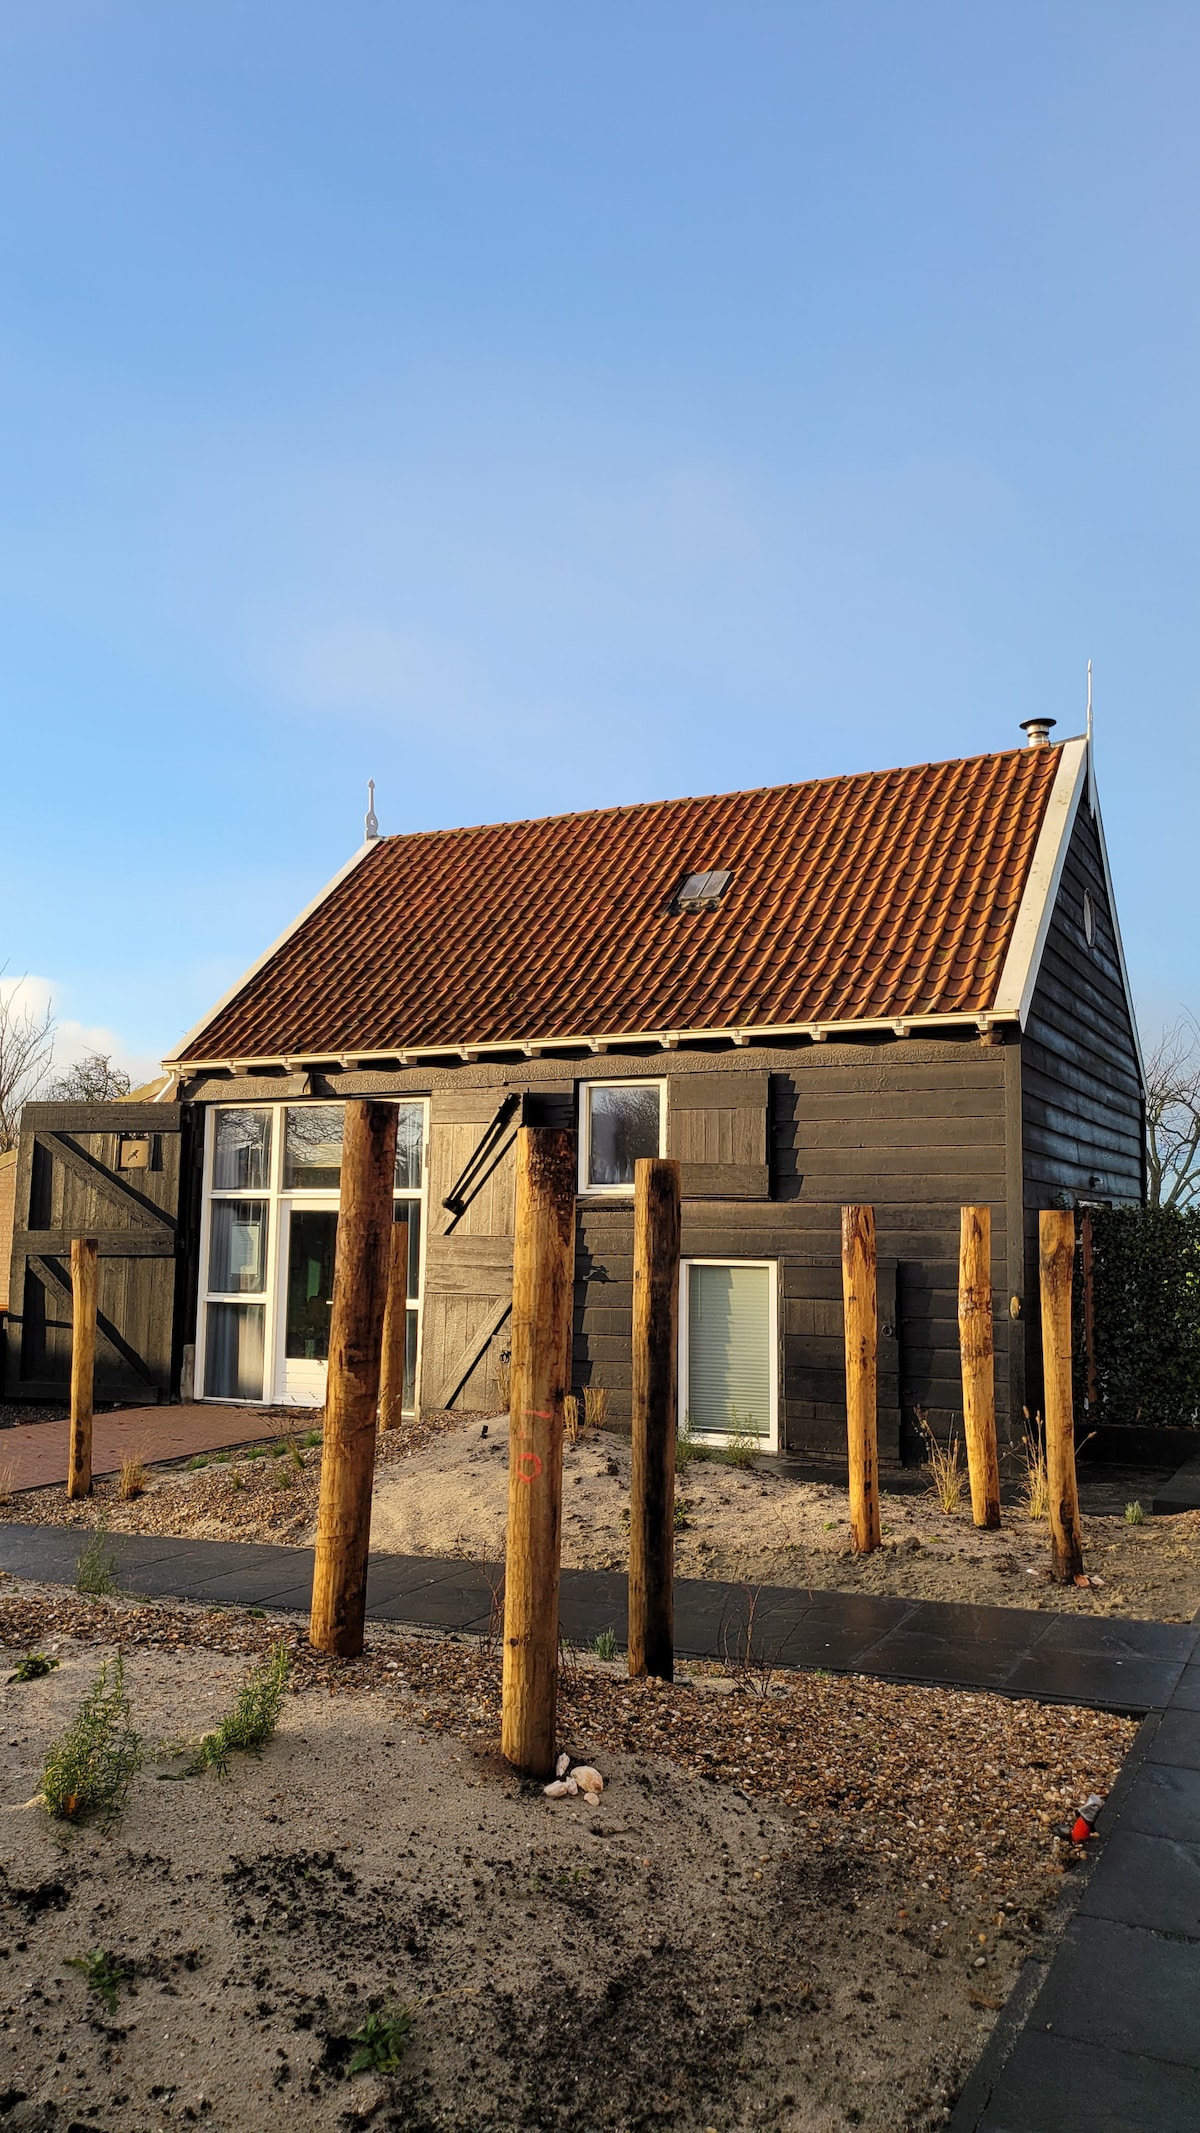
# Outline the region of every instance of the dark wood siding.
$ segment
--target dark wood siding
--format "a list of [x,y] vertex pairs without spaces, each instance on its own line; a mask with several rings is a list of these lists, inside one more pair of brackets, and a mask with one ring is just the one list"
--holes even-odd
[[[313,1095],[431,1093],[433,1136],[422,1361],[422,1403],[434,1404],[477,1342],[481,1351],[452,1399],[464,1408],[495,1401],[497,1356],[509,1340],[506,1325],[485,1336],[512,1266],[507,1153],[466,1219],[451,1223],[438,1207],[508,1091],[528,1091],[523,1115],[540,1118],[539,1093],[565,1123],[573,1085],[591,1078],[667,1079],[669,1142],[685,1164],[684,1251],[696,1257],[773,1259],[781,1265],[781,1439],[797,1449],[842,1442],[844,1401],[840,1362],[840,1207],[851,1200],[875,1205],[881,1261],[881,1435],[893,1456],[919,1405],[943,1434],[961,1411],[957,1339],[958,1208],[966,1200],[992,1207],[1000,1419],[1006,1431],[1013,1411],[1008,1240],[1009,1165],[1020,1160],[1006,1116],[1007,1052],[962,1029],[951,1036],[875,1037],[856,1042],[607,1054],[591,1059],[550,1059],[380,1073],[314,1074]],[[618,1420],[628,1413],[632,1297],[631,1205],[584,1195],[579,1204],[574,1361],[576,1384],[604,1384]],[[265,1082],[205,1085],[207,1098],[272,1094]]]
[[[1029,1386],[1036,1400],[1041,1379],[1037,1262],[1039,1209],[1089,1199],[1137,1204],[1144,1196],[1144,1101],[1135,1035],[1122,980],[1097,828],[1084,797],[1075,822],[1021,1046],[1021,1122],[1023,1153]],[[1089,943],[1085,929],[1084,894],[1090,895],[1095,921],[1095,942]]]
[[[7,1397],[61,1396],[69,1385],[71,1345],[70,1245],[75,1236],[96,1236],[99,1244],[98,1330],[95,1393],[99,1400],[155,1401],[178,1389],[182,1350],[180,1304],[192,1275],[187,1241],[192,1227],[180,1224],[181,1200],[190,1203],[191,1163],[190,1121],[186,1106],[112,1103],[26,1105],[19,1145],[5,1379]],[[122,1145],[144,1158],[145,1167],[125,1167]]]

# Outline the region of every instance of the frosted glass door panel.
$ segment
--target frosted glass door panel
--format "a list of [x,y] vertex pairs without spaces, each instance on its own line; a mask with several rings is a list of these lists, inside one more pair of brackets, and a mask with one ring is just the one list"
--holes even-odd
[[688,1268],[687,1311],[687,1379],[685,1415],[693,1434],[726,1435],[737,1430],[769,1439],[771,1432],[773,1377],[771,1296],[775,1270],[769,1266],[693,1265]]

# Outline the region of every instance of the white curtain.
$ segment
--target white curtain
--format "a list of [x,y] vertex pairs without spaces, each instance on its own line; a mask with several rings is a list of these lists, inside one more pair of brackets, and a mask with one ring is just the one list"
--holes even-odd
[[771,1420],[772,1363],[770,1328],[772,1267],[735,1265],[693,1265],[688,1268],[687,1323],[688,1380],[685,1413],[692,1432],[722,1434],[738,1430],[768,1438]]

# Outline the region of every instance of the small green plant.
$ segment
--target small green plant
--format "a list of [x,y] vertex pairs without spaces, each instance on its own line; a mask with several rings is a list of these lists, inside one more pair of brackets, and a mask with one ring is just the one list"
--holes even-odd
[[217,1727],[202,1737],[183,1775],[195,1776],[212,1767],[221,1779],[228,1775],[230,1757],[235,1751],[259,1755],[277,1726],[291,1666],[285,1645],[277,1645],[266,1662],[248,1673],[232,1710]]
[[210,1463],[210,1457],[205,1454],[196,1454],[186,1462],[186,1471],[193,1472],[205,1469]]
[[601,1630],[593,1641],[592,1649],[596,1656],[605,1661],[614,1660],[617,1654],[617,1639],[615,1629],[610,1626]]
[[78,1821],[95,1812],[111,1818],[119,1809],[143,1757],[141,1738],[132,1726],[130,1706],[124,1689],[123,1660],[120,1655],[105,1664],[76,1717],[46,1759],[39,1793],[51,1815],[60,1820]]
[[712,1446],[702,1443],[695,1437],[690,1415],[685,1415],[683,1423],[677,1435],[675,1449],[675,1462],[677,1471],[685,1470],[691,1463],[708,1461],[719,1455]]
[[693,1507],[693,1501],[684,1497],[676,1496],[674,1500],[673,1511],[673,1522],[675,1531],[687,1530],[689,1524],[689,1513]]
[[1141,1501],[1133,1501],[1125,1505],[1124,1516],[1126,1523],[1132,1526],[1145,1522],[1145,1512]]
[[230,1473],[229,1480],[230,1488],[235,1491],[244,1489],[246,1485],[245,1478],[237,1468],[233,1468]]
[[129,1984],[136,1973],[135,1966],[103,1950],[97,1949],[84,1956],[64,1959],[66,1966],[80,1971],[90,1989],[101,1997],[110,2015],[115,2015],[117,2007],[117,1995],[120,1988]]
[[350,2075],[367,2072],[387,2073],[397,2069],[407,2045],[415,2011],[409,2007],[401,2006],[368,2013],[360,2029],[349,2036],[348,2042],[358,2047],[348,2064],[347,2071]]
[[9,1683],[30,1681],[42,1678],[60,1666],[59,1658],[40,1653],[30,1653],[19,1660],[14,1670],[7,1678]]
[[276,1487],[283,1489],[289,1488],[294,1485],[295,1476],[291,1468],[279,1470],[275,1477]]
[[256,1445],[248,1448],[242,1455],[247,1461],[264,1459],[267,1455],[267,1448],[262,1445]]
[[305,1433],[300,1441],[307,1450],[320,1446],[322,1442],[322,1432],[318,1429],[314,1429]]
[[77,1560],[75,1582],[76,1588],[80,1593],[94,1597],[111,1596],[117,1592],[115,1551],[109,1539],[107,1511],[102,1511]]
[[211,1456],[211,1463],[218,1464],[226,1464],[230,1463],[232,1459],[232,1454],[230,1450],[225,1449],[213,1452]]
[[762,1448],[762,1439],[757,1429],[753,1415],[742,1415],[736,1407],[731,1409],[730,1424],[726,1443],[721,1454],[724,1463],[736,1468],[748,1469],[753,1467]]

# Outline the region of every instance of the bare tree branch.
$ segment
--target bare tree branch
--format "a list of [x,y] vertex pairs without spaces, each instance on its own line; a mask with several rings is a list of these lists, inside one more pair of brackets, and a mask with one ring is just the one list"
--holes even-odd
[[1150,1204],[1181,1209],[1200,1206],[1200,1027],[1191,1015],[1180,1018],[1163,1036],[1146,1063],[1148,1167],[1148,1196]]
[[[0,985],[0,1153],[16,1146],[22,1106],[37,1096],[49,1070],[53,1049],[55,1026],[52,1008],[48,1002],[42,1015],[20,1000],[20,983],[11,983],[6,987]],[[0,966],[2,980],[5,966]]]

